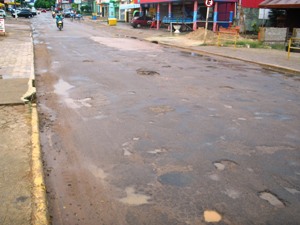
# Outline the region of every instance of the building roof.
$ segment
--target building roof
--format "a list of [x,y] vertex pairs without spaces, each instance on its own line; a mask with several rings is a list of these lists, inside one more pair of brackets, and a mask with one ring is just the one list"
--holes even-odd
[[300,8],[300,0],[265,0],[259,4],[259,7],[262,8],[284,8],[282,9],[291,8]]

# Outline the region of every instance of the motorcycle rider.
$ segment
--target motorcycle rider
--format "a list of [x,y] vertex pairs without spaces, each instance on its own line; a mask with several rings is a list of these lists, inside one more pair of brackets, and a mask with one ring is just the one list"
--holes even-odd
[[[63,15],[62,17],[61,13],[58,13],[55,18],[56,18],[56,24],[58,28],[58,22],[61,21],[63,22]],[[63,24],[62,22],[62,26],[63,28]]]

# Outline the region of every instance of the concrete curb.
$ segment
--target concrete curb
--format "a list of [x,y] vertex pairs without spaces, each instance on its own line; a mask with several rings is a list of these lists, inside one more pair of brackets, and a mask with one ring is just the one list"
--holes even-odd
[[41,153],[39,137],[38,119],[38,115],[36,105],[37,104],[33,104],[31,108],[32,110],[32,164],[33,186],[33,195],[32,193],[33,200],[32,223],[34,225],[48,225],[50,224],[48,212],[47,208],[46,191],[46,186],[45,188],[43,169]]
[[31,68],[32,73],[30,75],[28,83],[28,89],[26,93],[21,97],[21,100],[25,103],[29,102],[33,98],[36,93],[36,88],[34,86],[35,77],[34,66],[34,52],[33,41],[32,32],[30,32],[31,41],[32,45],[32,53],[33,51],[32,58],[32,63]]
[[[219,57],[224,57],[232,59],[246,62],[259,65],[265,68],[267,68],[276,71],[286,73],[291,73],[295,75],[300,75],[300,71],[299,70],[295,70],[291,68],[278,66],[278,65],[262,63],[254,61],[241,58],[239,58],[227,55],[226,56],[222,54],[196,49],[191,48],[187,47],[183,47],[173,44],[166,43],[157,41],[157,43],[162,45],[174,48],[180,49],[186,51],[193,52],[201,54],[218,56]],[[153,40],[151,41],[144,39],[142,39],[149,42],[153,42]]]
[[[32,225],[49,225],[50,221],[47,207],[46,186],[45,186],[43,169],[41,149],[40,147],[39,126],[39,122],[36,104],[31,104],[31,116],[32,135],[31,139],[32,145],[32,175],[33,179],[32,200],[33,204],[32,211]],[[35,99],[36,89],[34,84],[35,80],[34,61],[34,48],[33,41],[32,32],[30,32],[31,41],[32,45],[32,58],[31,71],[30,77],[28,83],[28,89],[26,93],[22,96],[21,100],[30,104],[31,101]]]

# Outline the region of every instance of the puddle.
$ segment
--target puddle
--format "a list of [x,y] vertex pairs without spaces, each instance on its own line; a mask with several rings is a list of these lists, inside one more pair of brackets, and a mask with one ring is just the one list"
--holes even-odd
[[107,46],[113,48],[123,51],[130,51],[149,52],[162,52],[161,47],[158,45],[154,45],[150,43],[143,41],[137,41],[136,39],[132,38],[118,38],[119,41],[114,41],[113,38],[99,37],[94,37],[91,37],[92,40],[99,43]]
[[141,194],[137,194],[135,193],[135,189],[132,187],[127,187],[125,190],[127,195],[128,196],[119,200],[119,201],[126,204],[133,205],[140,205],[147,204],[150,202],[148,202],[151,198],[151,197]]
[[129,150],[129,148],[125,147],[123,149],[124,153],[122,154],[125,156],[131,156],[132,154]]
[[298,189],[289,188],[285,187],[285,191],[286,189],[289,193],[294,194],[300,194],[300,191],[296,190]]
[[220,214],[218,212],[211,210],[208,210],[204,211],[204,218],[205,222],[211,223],[220,222],[222,218]]
[[165,185],[169,185],[173,186],[182,187],[186,186],[191,183],[191,177],[187,174],[185,174],[177,172],[171,172],[162,175],[158,177],[158,181],[163,184]]
[[194,52],[191,52],[181,51],[181,55],[182,54],[186,56],[190,56],[189,55],[193,57],[204,57],[204,55]]
[[263,191],[265,192],[260,192],[259,195],[260,198],[267,201],[267,202],[276,207],[281,208],[285,207],[285,206],[284,202],[279,199],[276,195],[268,191]]
[[70,90],[75,87],[73,86],[61,79],[60,79],[56,85],[55,83],[54,89],[55,87],[54,92],[55,93],[59,95],[66,96],[70,95],[68,93],[69,89]]
[[75,87],[76,86],[73,86],[61,79],[60,79],[56,85],[54,87],[54,93],[55,93],[63,97],[63,99],[67,106],[71,108],[76,109],[83,107],[92,107],[92,105],[87,102],[92,100],[91,98],[87,98],[75,100],[69,97],[69,93],[68,93],[71,89]]

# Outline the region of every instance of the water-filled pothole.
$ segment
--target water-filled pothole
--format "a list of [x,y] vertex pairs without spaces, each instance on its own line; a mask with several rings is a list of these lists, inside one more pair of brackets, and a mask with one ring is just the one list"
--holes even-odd
[[267,190],[266,191],[260,192],[258,194],[261,199],[265,200],[270,204],[276,207],[281,208],[285,207],[285,205],[284,201],[279,198],[274,194],[271,192]]
[[170,185],[179,187],[183,187],[186,186],[191,183],[192,179],[189,175],[185,173],[175,172],[171,172],[162,175],[158,177],[158,181],[163,184],[166,185]]

